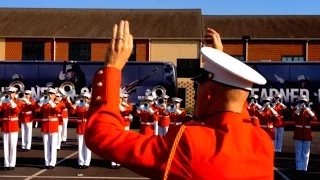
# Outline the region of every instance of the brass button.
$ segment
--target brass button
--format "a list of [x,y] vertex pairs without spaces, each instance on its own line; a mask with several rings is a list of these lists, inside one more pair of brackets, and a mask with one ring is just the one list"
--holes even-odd
[[99,69],[98,74],[102,75],[100,74],[103,74],[103,72],[104,71],[100,70]]
[[97,86],[101,87],[103,85],[102,82],[98,82],[97,85]]
[[97,101],[101,100],[101,98],[102,97],[98,96],[96,98]]

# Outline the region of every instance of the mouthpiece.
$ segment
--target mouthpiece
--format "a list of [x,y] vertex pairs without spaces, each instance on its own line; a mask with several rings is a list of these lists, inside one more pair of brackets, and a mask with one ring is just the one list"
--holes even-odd
[[148,104],[146,103],[144,103],[144,106],[148,106]]
[[170,108],[174,108],[174,105],[170,105]]

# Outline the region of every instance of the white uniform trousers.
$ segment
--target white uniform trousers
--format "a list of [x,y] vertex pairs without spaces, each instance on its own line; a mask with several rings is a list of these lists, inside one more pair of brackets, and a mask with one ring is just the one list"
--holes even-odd
[[58,136],[57,145],[57,149],[60,149],[61,147],[62,135],[63,125],[59,125],[58,128]]
[[7,133],[3,132],[2,135],[3,139],[3,143],[4,159],[4,167],[15,167],[16,163],[17,146],[18,140],[18,132]]
[[278,127],[280,128],[274,128],[275,138],[275,142],[274,146],[275,148],[275,152],[281,152],[282,150],[282,144],[283,140],[284,128],[282,127]]
[[57,149],[58,133],[42,133],[44,148],[44,152],[45,166],[55,166],[57,161]]
[[62,133],[62,137],[61,141],[67,141],[67,132],[68,118],[63,118],[63,122]]
[[311,141],[305,141],[295,140],[295,144],[296,158],[296,170],[300,170],[307,171],[309,159],[310,151]]
[[81,166],[89,166],[91,161],[91,154],[92,154],[90,150],[87,147],[85,143],[84,135],[82,134],[77,134],[78,146],[78,165]]
[[32,139],[32,132],[33,124],[32,122],[28,122],[26,123],[21,123],[21,141],[22,139],[21,145],[21,149],[25,149],[29,150],[31,149]]
[[170,126],[164,127],[163,127],[159,126],[159,135],[161,136],[165,136],[168,131],[169,127]]

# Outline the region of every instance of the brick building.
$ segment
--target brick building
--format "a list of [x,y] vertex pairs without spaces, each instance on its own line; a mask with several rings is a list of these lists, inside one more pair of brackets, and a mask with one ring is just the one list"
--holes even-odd
[[316,61],[320,59],[320,16],[203,16],[200,9],[182,10],[126,10],[94,9],[36,9],[0,8],[0,60],[23,60],[66,61],[70,60],[97,61],[103,61],[110,39],[112,26],[121,19],[126,19],[130,21],[131,31],[134,36],[135,48],[129,61],[170,61],[177,65],[179,93],[181,97],[186,96],[186,107],[193,107],[193,84],[190,80],[201,66],[199,52],[201,41],[206,27],[212,27],[220,33],[224,44],[224,51],[240,60],[249,61]]

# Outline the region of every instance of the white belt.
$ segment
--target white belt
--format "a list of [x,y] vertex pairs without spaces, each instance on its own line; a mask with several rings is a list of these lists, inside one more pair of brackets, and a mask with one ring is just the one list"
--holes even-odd
[[295,125],[295,127],[300,128],[311,128],[311,126],[307,126],[299,125]]
[[50,119],[46,118],[41,120],[44,121],[58,121],[58,118],[48,118]]
[[68,109],[66,108],[64,109],[62,110],[64,111],[68,111]]
[[284,118],[284,116],[279,116],[282,118]]
[[181,122],[175,122],[177,123],[173,122],[170,122],[170,124],[175,125],[181,125],[183,123]]
[[162,118],[163,117],[170,117],[167,115],[163,116],[165,115],[160,115],[158,116]]
[[84,120],[77,120],[77,122],[87,122],[87,119],[82,119]]
[[260,125],[260,127],[267,128],[273,128],[273,125],[268,125],[270,126],[264,125]]
[[141,122],[142,125],[154,125],[156,123],[152,122]]
[[26,112],[22,112],[22,114],[32,114],[32,111],[28,111]]
[[12,118],[3,118],[3,120],[13,121],[17,121],[18,119],[18,117],[14,117]]
[[58,117],[61,117],[62,115],[63,114],[58,114]]

